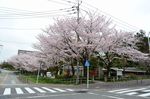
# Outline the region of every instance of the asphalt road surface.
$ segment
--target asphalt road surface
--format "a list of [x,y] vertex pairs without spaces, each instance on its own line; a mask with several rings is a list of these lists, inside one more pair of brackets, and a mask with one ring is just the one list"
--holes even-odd
[[17,76],[13,71],[9,71],[7,70],[1,69],[0,78],[0,85],[4,85],[2,86],[7,85],[5,86],[10,85],[12,85],[19,84],[17,85],[22,84],[17,78]]
[[150,99],[150,86],[138,87],[127,88],[119,89],[103,90],[97,89],[86,89],[63,87],[58,86],[42,85],[35,84],[35,85],[24,84],[20,82],[17,78],[17,75],[16,75],[12,72],[6,70],[2,70],[2,73],[0,73],[0,99]]

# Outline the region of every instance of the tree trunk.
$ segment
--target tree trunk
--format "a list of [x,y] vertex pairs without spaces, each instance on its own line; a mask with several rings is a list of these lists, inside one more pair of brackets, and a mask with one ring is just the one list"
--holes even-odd
[[110,76],[110,67],[108,65],[106,68],[106,74],[105,78],[106,76],[105,80],[107,83]]
[[73,60],[72,58],[70,62],[72,63],[70,63],[71,67],[72,76],[76,75],[75,74],[75,70],[73,64]]
[[75,74],[75,70],[73,65],[71,65],[72,75],[73,77]]
[[76,84],[79,84],[79,60],[77,58],[77,67],[76,80]]

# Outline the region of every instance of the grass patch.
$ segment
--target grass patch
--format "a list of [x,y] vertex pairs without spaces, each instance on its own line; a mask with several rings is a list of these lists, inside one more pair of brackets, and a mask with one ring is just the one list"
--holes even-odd
[[[46,77],[39,77],[38,83],[41,84],[76,84],[76,78],[74,77],[67,77],[69,78],[65,77],[52,78]],[[19,75],[19,78],[22,82],[27,83],[36,83],[37,77],[36,75]],[[80,79],[79,83],[82,84],[86,84],[87,82],[86,78],[80,78]],[[90,78],[90,83],[93,83],[91,79]]]
[[[38,83],[45,84],[49,84],[47,83],[54,84],[75,84],[75,79],[74,78],[70,78],[66,79],[68,78],[60,79],[54,78],[56,79],[52,78],[44,77],[39,77]],[[22,75],[18,78],[21,80],[26,83],[36,83],[37,77],[38,76],[30,75],[26,76],[28,75]]]

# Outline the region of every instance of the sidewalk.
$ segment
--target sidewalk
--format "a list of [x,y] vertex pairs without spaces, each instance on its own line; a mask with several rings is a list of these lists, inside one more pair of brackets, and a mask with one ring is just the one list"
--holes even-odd
[[[131,87],[148,86],[150,86],[150,79],[145,79],[147,80],[134,80],[130,81],[116,82],[108,82],[94,81],[96,82],[89,85],[89,89],[96,89],[100,90],[111,89],[126,88]],[[81,89],[86,89],[86,84],[74,85],[69,85],[65,84],[67,85],[63,84],[35,84],[33,85],[40,86],[46,86],[53,87],[66,88]]]
[[96,81],[96,83],[90,85],[90,88],[93,89],[109,89],[122,88],[133,87],[146,86],[150,86],[150,79],[147,79],[143,80],[134,80],[130,81],[116,82],[104,82]]

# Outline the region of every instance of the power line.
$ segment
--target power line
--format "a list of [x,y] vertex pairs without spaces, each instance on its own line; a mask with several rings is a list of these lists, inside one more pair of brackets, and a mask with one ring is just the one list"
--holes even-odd
[[16,44],[23,45],[27,44],[26,45],[32,44],[28,42],[20,42],[10,41],[6,41],[0,40],[0,42],[11,44]]
[[[114,22],[114,27],[115,25],[116,29],[122,29],[128,31],[130,31],[135,32],[132,30],[136,30],[134,29],[121,24],[117,24],[117,27]],[[83,18],[84,16],[84,18],[88,15],[86,14],[82,14],[82,12],[80,12]],[[83,11],[86,11],[82,9],[80,9]],[[88,13],[87,10],[86,12]]]
[[18,28],[6,27],[0,27],[0,29],[13,30],[42,30],[39,28]]
[[35,11],[24,10],[22,9],[11,8],[7,7],[2,7],[1,5],[0,10],[12,11],[16,11],[19,12],[17,11],[22,12],[31,12],[31,13]]
[[62,0],[60,1],[64,1],[69,3],[76,4],[78,3],[68,0]]
[[[72,5],[70,4],[66,2],[66,3],[55,0],[48,0],[48,1],[59,4],[64,5],[70,5],[68,6]],[[63,0],[63,1],[64,1],[65,0]]]
[[58,17],[63,16],[69,16],[74,13],[70,13],[66,15],[62,14],[57,14],[47,15],[33,16],[19,17],[0,17],[0,19],[26,19],[39,18],[43,18],[54,17],[58,16],[56,17],[60,16]]
[[[53,12],[59,12],[57,11],[66,12],[70,9],[72,9],[72,7],[68,7],[70,8],[66,8],[54,10],[42,11],[37,11],[39,12],[35,11],[29,11],[25,10],[27,12],[24,12],[24,10],[18,9],[11,8],[7,9],[0,9],[0,10],[2,14],[4,13],[5,14],[15,14],[19,15],[17,14],[21,15],[20,14],[26,15],[30,15],[34,14],[32,15],[41,14],[49,14]],[[16,13],[14,13],[14,12],[15,12]],[[2,13],[2,12],[3,12],[3,13]]]
[[[15,16],[15,15],[18,15],[18,16],[20,15],[20,16],[36,16],[37,15],[38,16],[38,15],[49,15],[49,14],[54,14],[55,13],[69,12],[69,11],[72,11],[70,9],[72,9],[72,7],[71,8],[59,9],[58,10],[51,10],[51,11],[42,11],[42,12],[26,12],[26,13],[23,12],[23,13],[22,12],[21,13],[19,12],[19,13],[17,12],[17,13],[12,12],[10,9],[9,11],[2,10],[5,12],[4,14],[1,14],[1,15],[10,15],[11,14]],[[3,17],[3,16],[0,16],[0,17]],[[8,16],[5,16],[8,17]],[[5,13],[6,13],[6,14]]]
[[[100,9],[93,6],[87,3],[84,3],[87,5],[81,5],[84,7],[88,9],[89,11],[89,7],[91,7],[95,9],[95,10],[100,12],[101,13],[102,13],[107,16],[110,16],[113,20],[114,21],[127,27],[129,27],[135,30],[139,30],[141,29],[135,26],[131,25],[128,23],[122,20],[120,20],[120,19],[113,16],[112,15],[105,12],[101,10]],[[88,7],[87,8],[87,6],[88,6]]]
[[[63,16],[67,14],[67,13],[72,14],[74,13],[68,13],[72,11],[73,11],[72,7],[69,8],[65,8],[56,10],[47,11],[43,12],[45,11],[39,12],[33,12],[29,11],[31,12],[27,12],[23,13],[25,12],[21,13],[23,12],[19,13],[13,13],[14,14],[10,16],[10,14],[8,17],[8,14],[7,15],[6,17],[6,14],[3,14],[3,17],[1,14],[0,19],[15,19],[19,18],[17,19],[27,18],[42,17],[58,16]],[[12,9],[10,7],[9,10],[5,11],[5,10],[2,11],[4,11],[7,13],[11,13],[13,12],[11,10],[14,10],[12,7]],[[15,10],[15,12],[17,11],[21,11],[23,10],[19,10],[15,9]]]

